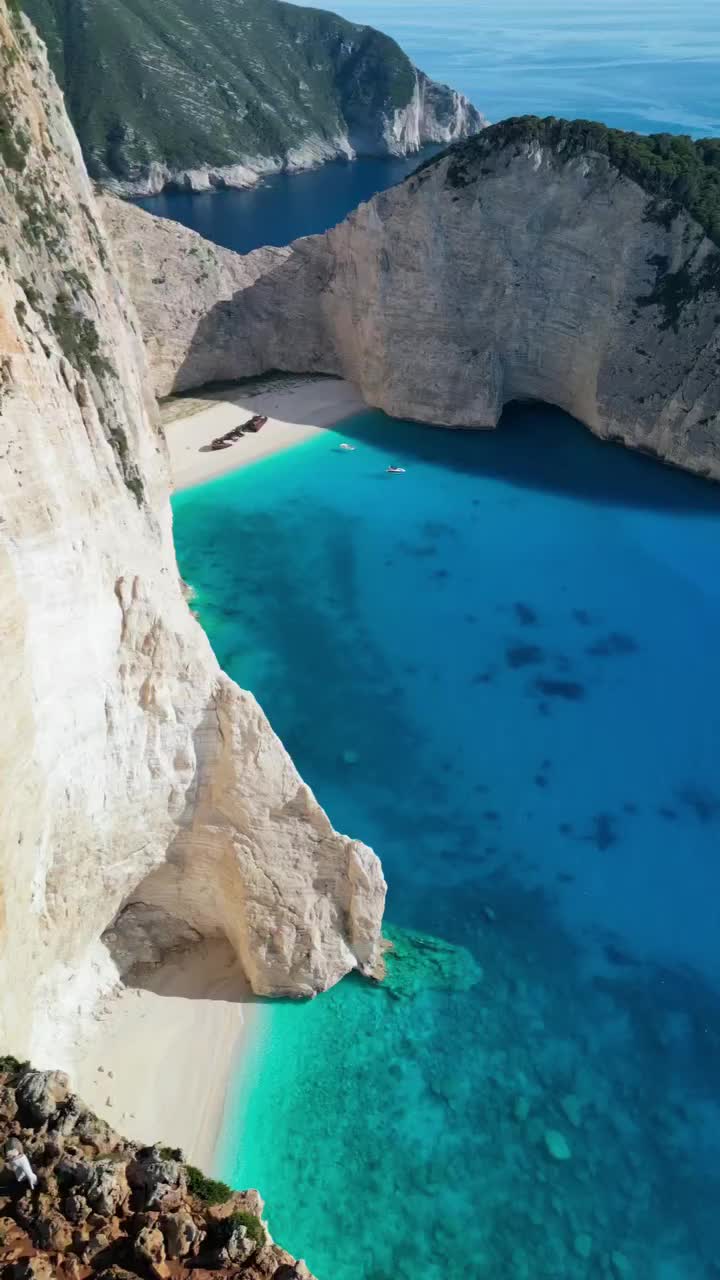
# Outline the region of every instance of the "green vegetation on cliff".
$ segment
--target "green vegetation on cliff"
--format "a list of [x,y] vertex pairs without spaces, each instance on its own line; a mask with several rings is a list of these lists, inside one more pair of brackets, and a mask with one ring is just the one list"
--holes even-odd
[[48,45],[51,63],[61,85],[92,176],[133,181],[145,175],[154,160],[174,169],[235,164],[247,157],[279,157],[313,137],[330,143],[341,135],[357,136],[360,148],[381,137],[384,117],[411,102],[416,76],[411,62],[393,40],[370,27],[354,24],[328,12],[267,0],[91,0],[21,0]]
[[[657,200],[650,216],[667,222],[682,208],[700,224],[711,239],[720,245],[720,137],[694,141],[687,136],[666,134],[644,135],[612,129],[592,121],[523,116],[510,118],[485,130],[477,136],[451,149],[452,160],[448,170],[448,182],[460,188],[484,175],[482,161],[508,147],[537,143],[556,152],[559,159],[566,160],[591,153],[603,155],[621,173],[637,183]],[[435,164],[443,157],[438,156],[428,162],[428,166]]]

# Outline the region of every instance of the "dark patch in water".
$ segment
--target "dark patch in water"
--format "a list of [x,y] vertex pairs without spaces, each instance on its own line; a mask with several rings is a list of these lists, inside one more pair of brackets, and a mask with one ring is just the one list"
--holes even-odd
[[630,815],[634,815],[638,813],[637,805],[631,802],[628,802],[623,805],[623,810],[626,814]]
[[535,785],[540,788],[544,788],[548,786],[548,781],[546,777],[542,774],[537,774],[534,779]]
[[449,571],[445,569],[439,569],[434,571],[431,575],[433,579],[439,580],[443,580],[449,578]]
[[659,807],[657,811],[660,816],[669,821],[675,821],[677,818],[677,814],[675,810],[667,807]]
[[573,825],[568,822],[563,822],[559,824],[558,829],[561,834],[568,835],[572,833],[573,829]]
[[444,536],[456,537],[456,530],[450,525],[441,521],[427,520],[421,524],[421,531],[424,537],[429,538],[436,538]]
[[539,702],[537,706],[538,712],[541,716],[545,718],[549,718],[551,714],[550,707],[546,702]]
[[577,681],[567,681],[548,678],[538,678],[535,682],[534,686],[537,691],[545,696],[570,701],[578,701],[583,699],[585,695],[585,687]]
[[483,812],[483,817],[489,821],[498,822],[500,821],[500,815],[498,811],[493,810],[489,810]]
[[473,614],[465,614],[464,617],[464,621],[469,624],[473,624],[477,622],[477,616]]
[[506,661],[509,667],[515,669],[530,665],[535,665],[541,663],[545,657],[543,651],[539,646],[528,644],[526,645],[518,645],[510,647],[506,650]]
[[612,943],[607,943],[604,947],[606,957],[610,963],[617,967],[637,967],[639,962],[623,949]]
[[514,608],[518,621],[523,625],[527,626],[536,624],[539,619],[535,610],[524,602],[515,602]]
[[638,651],[638,645],[634,638],[624,633],[613,632],[597,641],[592,645],[586,648],[586,653],[592,656],[606,657],[627,655]]
[[601,851],[605,851],[617,843],[618,837],[615,820],[611,814],[601,813],[594,816],[592,824],[591,834],[586,839]]
[[575,882],[576,876],[572,873],[566,871],[562,871],[557,874],[556,878],[559,882],[564,883],[570,883]]
[[591,616],[587,610],[582,608],[577,608],[572,610],[572,615],[579,624],[583,626],[589,626],[591,623]]
[[487,793],[489,787],[485,784],[481,783],[477,783],[474,788],[475,791],[479,793]]
[[675,791],[679,801],[688,807],[701,822],[708,823],[714,819],[720,807],[720,802],[717,797],[707,790],[693,787]]
[[477,673],[472,677],[471,683],[474,685],[483,684],[489,684],[493,677],[492,673],[488,671]]
[[400,552],[405,555],[420,559],[435,556],[437,553],[437,547],[430,544],[415,544],[402,541],[397,544]]

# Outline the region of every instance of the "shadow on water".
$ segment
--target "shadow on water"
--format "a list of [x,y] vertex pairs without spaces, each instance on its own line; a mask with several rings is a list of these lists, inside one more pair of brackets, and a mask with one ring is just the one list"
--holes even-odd
[[515,487],[541,491],[602,505],[702,515],[720,513],[720,485],[665,465],[654,458],[596,438],[580,422],[559,409],[541,404],[512,403],[506,407],[496,431],[452,430],[396,420],[383,415],[381,428],[375,411],[348,419],[337,427],[349,441],[376,445],[388,443],[389,461],[414,459],[441,469],[499,479]]

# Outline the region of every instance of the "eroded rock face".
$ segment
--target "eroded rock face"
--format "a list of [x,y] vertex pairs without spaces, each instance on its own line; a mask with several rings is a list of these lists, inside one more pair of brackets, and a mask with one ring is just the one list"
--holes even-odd
[[[50,1119],[34,1118],[23,1128],[17,1118],[22,1111],[21,1065],[3,1057],[0,1061],[0,1153],[12,1142],[27,1156],[37,1177],[37,1189],[31,1193],[13,1177],[8,1167],[0,1167],[0,1275],[25,1280],[50,1280],[57,1275],[72,1280],[92,1274],[100,1280],[169,1280],[185,1280],[211,1272],[221,1280],[237,1276],[240,1264],[253,1268],[242,1273],[256,1280],[274,1280],[286,1266],[312,1280],[308,1270],[273,1242],[263,1221],[264,1203],[256,1190],[231,1192],[225,1184],[204,1178],[197,1169],[187,1170],[180,1153],[157,1147],[136,1147],[95,1117],[75,1095],[68,1095]],[[32,1072],[44,1081],[48,1094],[54,1087],[53,1073]],[[71,1122],[51,1129],[59,1119]]]
[[157,428],[136,317],[120,287],[77,145],[41,48],[0,0],[1,105],[7,121],[0,168],[0,409],[2,416],[0,571],[1,652],[5,693],[0,731],[0,867],[2,923],[0,966],[0,1039],[5,1047],[57,1061],[56,1031],[94,1001],[98,986],[118,975],[99,939],[125,904],[137,899],[174,916],[191,933],[230,937],[257,992],[305,995],[328,986],[353,967],[371,968],[377,959],[384,888],[379,862],[367,847],[337,834],[300,778],[257,704],[220,671],[205,636],[186,606],[174,557],[164,441]]
[[[286,249],[262,249],[241,259],[205,244],[198,236],[116,203],[105,204],[105,216],[139,313],[158,393],[274,369],[342,375],[357,385],[369,403],[395,416],[448,426],[495,427],[507,402],[534,398],[566,409],[601,437],[617,439],[689,469],[720,478],[720,380],[716,379],[720,329],[720,253],[697,222],[674,202],[663,202],[592,148],[578,156],[535,140],[508,142],[492,127],[363,206],[327,234],[298,241]],[[163,262],[164,287],[154,286],[149,265],[156,257]],[[195,270],[202,259],[207,276]]]

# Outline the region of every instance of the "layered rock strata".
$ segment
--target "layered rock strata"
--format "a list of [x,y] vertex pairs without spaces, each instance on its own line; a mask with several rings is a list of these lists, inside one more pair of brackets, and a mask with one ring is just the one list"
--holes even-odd
[[[720,346],[720,255],[712,227],[714,156],[705,163],[688,138],[672,144],[668,164],[681,165],[688,147],[688,176],[665,180],[662,139],[644,140],[591,126],[529,121],[500,124],[432,161],[400,185],[375,197],[329,233],[239,257],[209,245],[193,233],[116,202],[105,204],[106,220],[141,319],[158,395],[221,379],[241,378],[273,369],[343,375],[358,386],[368,403],[396,416],[452,427],[495,427],[506,404],[517,399],[545,401],[565,409],[602,438],[615,439],[689,469],[720,479],[720,383],[716,375]],[[686,197],[693,183],[700,185],[697,199]]]
[[0,745],[0,859],[1,867],[0,1042],[18,1053],[53,1046],[55,1026],[83,1015],[102,985],[117,979],[117,967],[99,939],[107,927],[124,965],[130,962],[142,912],[130,912],[127,937],[123,935],[123,911],[141,901],[169,940],[215,935],[229,938],[256,993],[312,995],[356,967],[369,972],[377,962],[385,886],[379,863],[367,846],[336,833],[296,770],[254,699],[223,674],[185,600],[173,550],[167,465],[134,312],[121,287],[77,144],[43,51],[16,9],[0,0],[0,411],[2,418],[0,557],[0,647],[4,685]]

